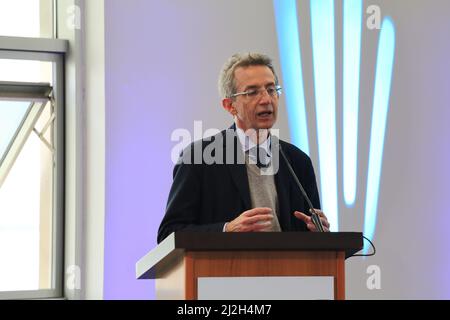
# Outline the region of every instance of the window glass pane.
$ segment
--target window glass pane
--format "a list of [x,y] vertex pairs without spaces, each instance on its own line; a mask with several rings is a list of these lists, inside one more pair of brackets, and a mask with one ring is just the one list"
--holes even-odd
[[[55,285],[52,283],[53,223],[53,152],[35,133],[31,132],[0,189],[0,251],[1,255],[0,272],[0,291],[12,291],[50,289]],[[51,117],[51,107],[48,102],[34,128],[40,131],[44,128]],[[51,142],[53,138],[53,128],[52,124],[43,136],[47,141]]]
[[27,111],[30,106],[30,102],[10,101],[0,101],[0,164],[11,141],[11,140],[17,132],[18,128],[22,122]]
[[53,0],[0,0],[0,35],[5,36],[34,37],[40,37],[49,38],[53,37]]
[[4,59],[0,59],[0,81],[19,82],[52,83],[52,62],[34,61],[26,60]]

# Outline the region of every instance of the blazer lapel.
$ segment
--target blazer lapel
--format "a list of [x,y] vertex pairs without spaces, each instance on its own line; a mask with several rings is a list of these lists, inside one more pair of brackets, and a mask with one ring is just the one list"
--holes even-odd
[[[290,178],[288,169],[282,157],[278,154],[272,156],[277,156],[279,159],[279,167],[278,171],[275,176],[275,183],[277,192],[279,207],[279,220],[282,231],[291,231],[291,219],[293,212],[291,212],[290,197]],[[276,152],[280,152],[277,149]]]
[[237,187],[238,191],[246,209],[251,209],[251,204],[249,186],[248,182],[246,166],[238,164],[234,164],[232,165],[227,165],[235,185]]
[[241,198],[244,204],[245,208],[250,209],[251,207],[251,201],[250,194],[249,185],[246,166],[244,160],[244,156],[237,137],[235,129],[235,124],[225,131],[224,155],[226,159],[227,152],[232,154],[232,161],[231,165],[225,162],[234,183],[239,192]]

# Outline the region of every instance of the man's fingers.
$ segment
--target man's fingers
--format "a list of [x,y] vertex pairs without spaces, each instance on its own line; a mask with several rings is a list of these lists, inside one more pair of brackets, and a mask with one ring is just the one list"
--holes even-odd
[[[226,228],[228,232],[243,232],[256,231],[266,228],[272,224],[273,217],[272,213],[272,209],[267,207],[261,207],[245,211],[239,216],[228,224]],[[253,227],[253,225],[262,225],[257,227]]]
[[271,227],[271,223],[269,222],[270,223],[264,222],[266,223],[257,224],[253,224],[251,227],[251,231],[255,231],[256,232],[260,231],[264,231]]
[[267,214],[272,213],[272,209],[267,207],[261,207],[257,208],[254,208],[246,211],[242,214],[248,217],[251,217],[257,215]]
[[263,222],[265,223],[252,224],[244,225],[243,224],[239,230],[241,232],[248,232],[261,231],[268,228],[271,224],[271,222]]
[[[297,218],[303,221],[307,226],[308,230],[315,232],[317,229],[315,225],[313,223],[311,217],[301,212],[295,210],[294,214]],[[323,212],[317,209],[315,209],[321,220],[325,232],[328,232],[329,230],[330,225]]]
[[[260,208],[256,208],[246,211],[241,215],[240,220],[239,226],[236,231],[245,232],[258,231],[262,231],[271,225],[273,219],[272,208],[262,207]],[[312,218],[304,213],[299,211],[295,211],[294,214],[296,217],[304,222],[309,230],[314,232],[318,231],[316,227],[312,221]],[[325,232],[329,232],[330,224],[325,215],[322,211],[318,209],[314,209],[316,213],[320,218]]]
[[307,215],[299,211],[295,211],[294,214],[297,218],[301,220],[307,224],[311,222],[311,218]]
[[[327,218],[323,211],[322,211],[319,209],[314,209],[314,211],[320,218],[324,218],[326,220]],[[312,210],[309,211],[312,213]]]
[[273,215],[271,214],[263,214],[265,215],[260,215],[254,216],[247,218],[242,221],[243,224],[253,224],[258,222],[262,222],[269,221],[273,220]]
[[320,219],[322,223],[322,224],[325,228],[329,228],[330,226],[330,225],[327,219],[321,217]]
[[325,228],[329,230],[330,225],[324,212],[319,209],[314,209],[314,210],[318,216],[319,216],[323,226],[324,226],[324,230]]

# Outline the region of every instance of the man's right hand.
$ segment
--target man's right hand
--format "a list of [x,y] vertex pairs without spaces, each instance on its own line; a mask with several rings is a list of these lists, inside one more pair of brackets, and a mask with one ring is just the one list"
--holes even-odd
[[262,231],[266,230],[271,227],[273,218],[272,208],[261,207],[248,210],[243,213],[233,220],[226,224],[225,232],[253,232]]

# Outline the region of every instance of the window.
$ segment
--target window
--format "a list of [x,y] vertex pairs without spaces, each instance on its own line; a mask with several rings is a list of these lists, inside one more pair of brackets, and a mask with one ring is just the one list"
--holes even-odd
[[55,116],[54,105],[51,101],[51,85],[38,84],[32,85],[6,84],[0,82],[0,244],[0,251],[2,255],[2,262],[0,266],[0,291],[30,291],[43,289],[48,290],[52,289],[53,213],[53,166],[55,154],[54,141],[53,137]]
[[64,66],[64,56],[67,50],[68,41],[55,39],[56,29],[54,22],[57,0],[0,0],[0,262],[0,299],[63,297],[63,246],[64,184],[64,90],[63,86]]
[[[62,297],[63,265],[64,143],[63,66],[65,42],[61,40],[48,40],[43,43],[32,42],[33,50],[24,50],[30,43],[28,38],[0,37],[0,250],[1,254],[0,273],[0,299],[58,297]],[[5,49],[5,43],[10,45]]]

